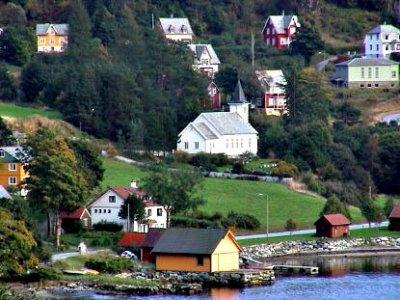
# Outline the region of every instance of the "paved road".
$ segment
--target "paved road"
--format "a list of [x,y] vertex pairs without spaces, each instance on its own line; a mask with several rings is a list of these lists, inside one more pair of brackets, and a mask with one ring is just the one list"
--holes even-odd
[[[51,257],[51,261],[54,262],[60,260],[64,260],[68,258],[80,255],[80,252],[76,251],[77,252],[66,252],[53,254]],[[98,253],[99,252],[107,250],[105,249],[100,249],[98,250],[89,251],[88,250],[87,255],[93,255]]]
[[323,69],[324,71],[329,62],[334,61],[337,59],[337,56],[332,56],[334,57],[331,57],[320,62],[315,65],[315,69],[319,72],[323,71]]
[[[281,232],[274,232],[270,233],[269,232],[268,237],[274,237],[287,236],[294,235],[311,234],[315,233],[315,229],[306,229],[302,230],[298,230],[291,232],[287,231]],[[251,239],[262,238],[266,238],[268,234],[252,234],[250,235],[242,235],[236,236],[237,241],[238,240]],[[364,224],[358,224],[350,225],[350,230],[355,229],[357,229],[368,228],[369,226],[368,222]],[[388,221],[386,221],[381,223],[371,224],[371,227],[381,227],[388,226]]]

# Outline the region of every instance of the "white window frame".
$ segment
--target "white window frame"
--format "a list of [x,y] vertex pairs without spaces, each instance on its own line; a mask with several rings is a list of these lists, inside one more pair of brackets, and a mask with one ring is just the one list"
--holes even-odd
[[11,185],[17,185],[17,178],[14,176],[10,176],[8,179],[8,184]]
[[163,215],[163,211],[162,208],[157,208],[157,216],[162,216]]
[[187,150],[189,149],[189,143],[188,142],[184,142],[184,149]]
[[[116,196],[114,195],[109,195],[108,199],[109,201],[109,203],[116,203]],[[110,200],[114,199],[113,200],[113,201]]]
[[197,151],[199,148],[199,142],[194,142],[195,148]]
[[2,149],[0,149],[0,157],[4,158],[5,156],[5,151]]
[[16,171],[17,169],[16,163],[11,163],[7,164],[9,165],[9,171]]
[[147,217],[153,216],[152,215],[152,209],[147,209]]

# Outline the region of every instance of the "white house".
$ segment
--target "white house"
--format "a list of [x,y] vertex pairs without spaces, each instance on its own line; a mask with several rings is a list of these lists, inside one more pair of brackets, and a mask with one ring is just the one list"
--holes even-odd
[[193,39],[193,32],[188,19],[186,18],[159,18],[160,26],[166,38],[173,41],[178,42],[182,42],[191,43]]
[[385,25],[380,25],[374,28],[367,33],[364,40],[365,54],[366,57],[383,58],[390,58],[390,54],[396,52],[400,52],[400,30],[392,25]]
[[220,61],[211,44],[189,44],[188,46],[192,52],[194,56],[194,63],[193,68],[198,71],[208,76],[209,77],[213,78],[214,76],[219,70]]
[[167,224],[167,216],[165,208],[157,203],[147,196],[145,191],[137,187],[136,182],[132,181],[131,186],[110,188],[99,197],[90,203],[88,207],[92,217],[92,225],[103,221],[110,222],[114,222],[123,225],[125,231],[127,228],[127,220],[121,219],[118,214],[124,202],[130,195],[134,194],[143,200],[145,207],[146,219],[139,223],[136,220],[133,224],[133,231],[140,232],[147,232],[149,228],[166,228]]
[[229,105],[230,112],[213,112],[200,114],[194,121],[190,123],[183,129],[179,135],[179,139],[177,143],[177,150],[184,151],[193,154],[201,152],[212,153],[223,153],[231,157],[235,157],[247,152],[257,154],[258,148],[257,142],[258,140],[258,132],[253,128],[249,122],[249,105],[244,94],[240,81],[239,81]]
[[273,115],[280,116],[287,112],[286,107],[286,98],[284,86],[286,85],[286,81],[282,70],[256,70],[255,73],[263,89],[264,93],[260,102],[257,106],[261,109],[264,110],[267,115]]

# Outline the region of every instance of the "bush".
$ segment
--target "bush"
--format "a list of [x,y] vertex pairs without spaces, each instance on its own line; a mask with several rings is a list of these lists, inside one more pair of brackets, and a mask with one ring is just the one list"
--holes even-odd
[[60,279],[61,273],[60,271],[52,267],[48,266],[38,266],[30,271],[24,278],[25,281],[34,282],[45,280],[56,280]]
[[94,230],[98,231],[117,232],[121,231],[123,227],[123,226],[117,223],[113,222],[108,222],[102,221],[102,222],[94,224],[93,227]]
[[101,272],[112,274],[120,273],[129,269],[133,267],[133,262],[130,260],[125,258],[119,257],[111,257],[107,258],[94,258],[90,259],[85,263],[85,267]]
[[201,168],[206,171],[217,171],[217,167],[221,167],[229,163],[230,162],[228,157],[224,154],[216,154],[201,153],[194,155],[190,160],[190,164],[197,167]]
[[211,228],[220,227],[217,223],[207,219],[203,219],[190,217],[176,216],[172,216],[171,221],[171,225],[172,227],[191,228]]
[[284,161],[281,161],[277,163],[277,164],[272,170],[271,174],[276,176],[283,177],[294,177],[298,174],[298,170],[296,166],[292,164],[288,163]]
[[190,157],[188,153],[183,151],[175,151],[173,154],[174,157],[176,162],[183,163],[189,163],[190,159]]
[[233,165],[232,169],[232,173],[237,174],[244,174],[245,172],[245,171],[243,163],[239,162],[235,162]]
[[232,225],[239,229],[243,229],[252,230],[258,229],[261,225],[259,221],[253,216],[252,215],[234,212],[230,212],[227,217],[227,219],[224,223],[225,227],[232,226]]

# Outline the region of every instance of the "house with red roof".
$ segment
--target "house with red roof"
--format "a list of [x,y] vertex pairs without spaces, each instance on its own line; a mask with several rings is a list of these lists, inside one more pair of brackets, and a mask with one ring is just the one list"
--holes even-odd
[[321,237],[327,237],[331,238],[344,237],[349,235],[349,225],[352,223],[342,214],[325,214],[318,219],[315,223],[316,229],[316,236]]
[[389,230],[398,231],[400,231],[400,204],[397,204],[393,209],[389,217]]
[[86,228],[90,227],[91,225],[91,216],[88,210],[84,207],[80,207],[74,211],[70,212],[65,212],[65,211],[60,213],[60,216],[62,227],[66,232],[74,232],[74,231],[77,227],[77,223],[81,222],[82,226]]
[[270,15],[264,25],[262,32],[263,38],[265,43],[279,49],[287,48],[292,41],[292,36],[296,33],[297,29],[301,26],[296,15],[286,15],[283,11],[282,15]]
[[120,210],[124,202],[132,193],[142,200],[145,206],[146,218],[142,221],[140,223],[136,221],[133,222],[133,232],[147,232],[149,228],[166,228],[167,222],[167,214],[165,208],[157,203],[150,197],[147,194],[144,190],[138,187],[136,181],[133,180],[129,186],[111,187],[98,197],[91,202],[88,207],[92,217],[92,224],[103,222],[113,222],[122,225],[125,231],[127,230],[127,220],[120,218],[119,215]]

